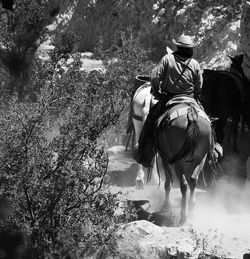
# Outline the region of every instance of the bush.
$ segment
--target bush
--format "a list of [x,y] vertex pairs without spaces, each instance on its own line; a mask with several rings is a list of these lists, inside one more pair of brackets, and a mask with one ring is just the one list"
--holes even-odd
[[26,235],[29,253],[31,258],[79,258],[96,253],[100,257],[115,253],[116,243],[116,228],[118,223],[128,220],[127,216],[117,216],[115,212],[118,205],[117,195],[109,192],[107,175],[108,157],[103,146],[101,138],[108,129],[116,124],[122,114],[126,114],[132,94],[134,78],[136,74],[149,71],[148,64],[143,62],[147,59],[146,53],[140,46],[136,38],[130,37],[124,37],[122,48],[117,48],[114,55],[118,58],[116,62],[108,62],[113,56],[109,53],[105,53],[107,73],[93,71],[88,74],[80,70],[81,63],[79,54],[72,55],[74,62],[67,66],[67,60],[75,46],[72,41],[76,37],[70,37],[71,33],[66,31],[56,44],[56,49],[50,60],[46,63],[33,59],[33,67],[29,75],[31,79],[29,86],[34,92],[35,98],[21,99],[14,95],[10,95],[7,103],[2,95],[0,111],[0,172],[1,178],[0,195],[11,200],[14,211],[12,216],[0,222],[0,227],[3,232],[23,231]]
[[[94,72],[87,74],[79,71],[79,62],[76,61],[63,75],[55,72],[52,78],[48,73],[48,78],[43,78],[44,85],[36,102],[21,103],[12,98],[8,105],[1,106],[0,123],[0,141],[1,151],[0,156],[1,194],[11,199],[15,212],[9,221],[23,229],[28,237],[28,243],[32,250],[32,258],[42,258],[50,256],[61,258],[66,255],[76,258],[100,249],[105,253],[114,253],[115,241],[114,235],[118,219],[114,215],[117,205],[116,195],[109,192],[107,188],[107,176],[108,156],[98,140],[107,127],[115,123],[124,106],[121,96],[122,90],[118,87],[114,88],[107,80],[105,74]],[[51,127],[56,127],[59,133],[56,137],[50,139]],[[5,226],[9,225],[5,222]]]
[[131,101],[131,99],[135,93],[135,89],[134,85],[135,81],[135,77],[139,75],[150,75],[151,71],[155,64],[149,61],[149,52],[141,45],[139,36],[135,36],[131,31],[127,33],[121,33],[121,46],[114,45],[112,48],[107,51],[103,50],[100,45],[95,51],[95,54],[104,61],[107,68],[107,71],[105,75],[109,84],[113,86],[114,89],[118,88],[121,89],[121,97],[124,103],[124,109],[118,121],[115,126],[106,133],[107,142],[110,146],[115,145],[126,145],[126,132]]

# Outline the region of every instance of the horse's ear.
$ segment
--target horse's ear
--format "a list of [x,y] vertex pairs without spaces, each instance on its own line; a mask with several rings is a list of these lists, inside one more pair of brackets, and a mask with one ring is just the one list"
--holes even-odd
[[232,63],[234,63],[241,64],[243,61],[243,53],[239,53],[241,54],[238,54],[234,56],[229,55],[227,56],[231,59]]
[[170,54],[174,52],[172,49],[167,46],[166,49],[167,54]]

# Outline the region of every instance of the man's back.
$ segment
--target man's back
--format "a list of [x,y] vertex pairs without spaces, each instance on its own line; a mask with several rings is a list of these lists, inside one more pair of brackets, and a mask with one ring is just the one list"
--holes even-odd
[[160,82],[161,80],[161,91],[172,94],[190,94],[194,92],[195,88],[201,88],[202,84],[202,76],[199,64],[195,59],[191,58],[184,57],[177,51],[172,54],[166,54],[151,75],[151,79],[157,77]]

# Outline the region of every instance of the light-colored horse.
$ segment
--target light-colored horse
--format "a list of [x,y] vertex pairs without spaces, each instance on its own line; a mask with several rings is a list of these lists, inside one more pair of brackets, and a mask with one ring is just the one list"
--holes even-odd
[[[151,89],[149,81],[139,87],[135,93],[132,100],[132,116],[135,133],[135,145],[137,145],[141,131],[147,116],[149,112],[150,107],[156,103],[157,102],[151,94],[150,91]],[[145,180],[145,172],[148,169],[139,164],[138,165],[136,180],[136,187],[139,188],[143,188]]]
[[[136,77],[136,79],[140,84],[140,82],[144,82],[137,90],[134,95],[132,101],[132,112],[133,124],[135,132],[135,147],[138,143],[139,137],[148,114],[151,106],[152,106],[157,103],[157,101],[150,92],[151,88],[150,83],[150,77],[140,75]],[[143,188],[145,181],[145,173],[148,169],[139,164],[138,165],[136,180],[136,187],[139,188]],[[173,51],[168,47],[166,47],[166,52],[168,53],[172,53]]]

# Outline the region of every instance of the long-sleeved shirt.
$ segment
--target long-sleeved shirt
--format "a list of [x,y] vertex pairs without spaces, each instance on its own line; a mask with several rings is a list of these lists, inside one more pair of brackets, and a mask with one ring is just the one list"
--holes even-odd
[[[158,91],[160,86],[162,92],[173,94],[190,94],[192,93],[199,94],[201,90],[203,81],[201,68],[198,62],[194,59],[184,58],[174,53],[172,54],[167,54],[162,58],[160,62],[155,69],[153,69],[151,76],[151,84],[153,91]],[[180,75],[185,67],[186,69],[180,77]]]

